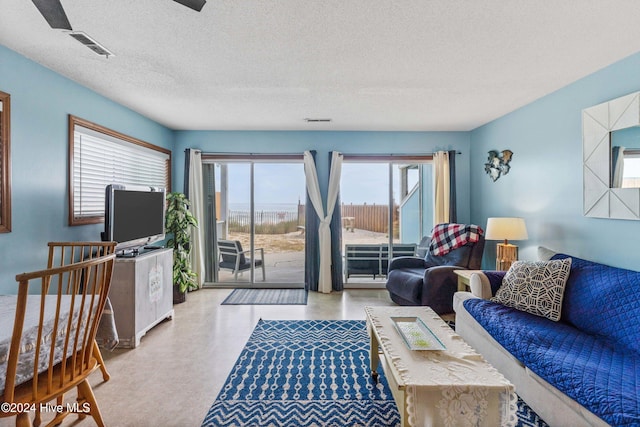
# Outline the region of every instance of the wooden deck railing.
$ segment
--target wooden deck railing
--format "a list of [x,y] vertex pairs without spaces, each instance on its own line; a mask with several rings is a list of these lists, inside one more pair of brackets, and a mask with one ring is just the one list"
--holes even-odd
[[[373,232],[388,233],[388,205],[365,204],[361,205],[347,204],[341,204],[341,218],[354,218],[349,222],[354,228]],[[259,210],[255,212],[255,222],[261,233],[267,234],[272,233],[284,233],[294,231],[300,226],[304,226],[305,205],[299,204],[297,211],[277,211]],[[230,231],[248,232],[250,225],[250,212],[242,210],[231,210],[228,215],[229,227]],[[398,221],[398,208],[396,207],[393,212],[394,236]]]

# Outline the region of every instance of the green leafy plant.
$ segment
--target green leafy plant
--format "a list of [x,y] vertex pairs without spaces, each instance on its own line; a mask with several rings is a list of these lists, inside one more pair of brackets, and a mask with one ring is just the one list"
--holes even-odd
[[191,270],[190,251],[191,227],[198,227],[197,221],[189,209],[190,202],[183,193],[177,192],[167,193],[167,206],[165,222],[166,232],[172,234],[171,238],[167,242],[167,247],[173,248],[173,276],[174,286],[177,286],[179,291],[183,293],[189,290],[198,288],[197,275]]

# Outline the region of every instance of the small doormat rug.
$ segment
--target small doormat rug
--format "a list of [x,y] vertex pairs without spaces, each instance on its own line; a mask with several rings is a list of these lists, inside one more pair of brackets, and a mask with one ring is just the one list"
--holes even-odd
[[235,289],[222,303],[222,305],[306,305],[308,292],[304,289]]
[[[216,399],[202,423],[202,427],[227,426],[319,427],[330,426],[391,427],[400,426],[400,417],[383,372],[380,372],[379,382],[375,385],[370,376],[369,341],[364,320],[342,320],[266,321],[260,320]],[[546,427],[545,423],[523,402],[518,400],[518,427]]]

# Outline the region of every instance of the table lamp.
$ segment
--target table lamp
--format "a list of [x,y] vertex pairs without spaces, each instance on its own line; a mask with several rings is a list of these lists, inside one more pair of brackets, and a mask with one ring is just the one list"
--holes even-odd
[[504,240],[504,243],[497,243],[496,266],[496,270],[505,271],[509,269],[512,263],[518,259],[518,247],[508,242],[510,240],[526,240],[528,236],[524,220],[523,218],[516,218],[501,217],[497,218],[488,218],[486,230],[485,239],[490,240]]

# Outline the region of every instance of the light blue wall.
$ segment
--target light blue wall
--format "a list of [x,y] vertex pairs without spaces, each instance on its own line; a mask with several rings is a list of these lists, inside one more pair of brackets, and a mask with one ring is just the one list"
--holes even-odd
[[53,241],[99,240],[103,225],[68,226],[67,158],[68,154],[67,115],[72,114],[120,132],[169,149],[173,148],[173,131],[166,128],[82,86],[51,71],[0,45],[0,90],[11,95],[11,154],[12,176],[12,232],[0,234],[0,293],[16,293],[15,275],[27,271],[38,270],[46,267],[47,257],[46,242]]
[[196,148],[209,153],[301,153],[306,150],[317,150],[316,160],[319,179],[323,199],[326,199],[329,170],[329,151],[339,151],[346,154],[422,154],[442,150],[457,150],[461,153],[456,158],[456,178],[459,185],[457,194],[458,220],[465,222],[470,220],[469,165],[469,132],[368,132],[362,131],[344,132],[322,131],[177,131],[174,155],[174,188],[182,190],[184,180],[184,150],[188,148]]
[[[585,218],[582,214],[582,150],[581,110],[632,92],[640,90],[640,54],[635,54],[518,110],[471,132],[471,219],[479,224],[486,225],[486,218],[496,216],[521,216],[525,218],[529,234],[528,241],[515,242],[520,248],[520,259],[536,259],[536,246],[541,245],[581,257],[625,268],[640,270],[640,252],[637,247],[640,234],[640,221]],[[488,151],[509,149],[514,152],[510,172],[493,183],[483,170]],[[495,257],[495,242],[488,242],[484,260],[485,268],[494,267]]]
[[[581,109],[588,107],[640,89],[640,53],[630,57],[499,119],[471,132],[414,132],[212,131],[172,131],[35,63],[0,45],[0,90],[11,94],[12,120],[12,194],[13,232],[0,235],[0,293],[15,293],[15,275],[21,272],[42,268],[46,259],[46,242],[56,240],[93,240],[99,238],[100,225],[68,227],[67,154],[67,115],[72,114],[132,136],[173,150],[173,186],[177,191],[183,188],[184,148],[199,148],[205,152],[258,153],[300,153],[306,150],[317,150],[321,190],[325,195],[328,176],[328,153],[333,150],[349,153],[421,153],[453,149],[461,152],[457,159],[458,205],[459,221],[484,225],[489,216],[524,216],[531,236],[528,241],[518,242],[523,259],[535,259],[535,248],[540,244],[579,256],[633,269],[640,270],[640,252],[635,248],[640,229],[640,222],[584,218],[582,214]],[[487,151],[509,149],[514,152],[511,172],[494,183],[484,172]],[[490,242],[485,253],[485,267],[490,267],[495,256],[495,244]]]

